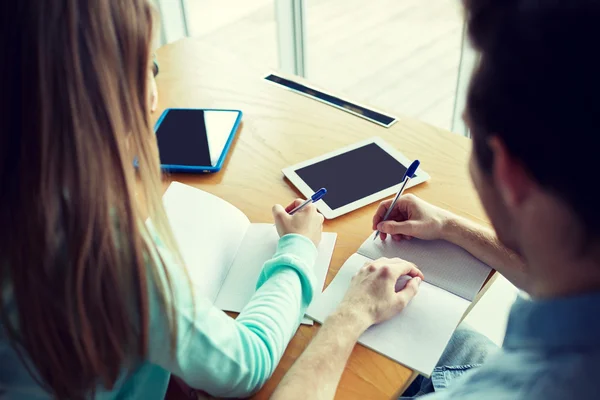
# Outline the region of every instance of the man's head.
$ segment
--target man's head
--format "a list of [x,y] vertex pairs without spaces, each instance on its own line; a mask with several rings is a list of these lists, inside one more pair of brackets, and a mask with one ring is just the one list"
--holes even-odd
[[533,252],[542,253],[545,247],[561,245],[587,254],[596,253],[600,236],[600,212],[595,183],[600,159],[600,48],[600,0],[464,0],[470,41],[482,57],[473,75],[468,94],[466,118],[472,132],[474,148],[471,163],[472,176],[483,203],[502,241],[526,257]]

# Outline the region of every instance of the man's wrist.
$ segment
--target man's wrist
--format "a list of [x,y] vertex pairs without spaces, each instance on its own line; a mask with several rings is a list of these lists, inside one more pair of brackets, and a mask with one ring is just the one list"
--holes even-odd
[[442,224],[441,235],[441,239],[460,246],[462,234],[466,229],[466,220],[454,214],[448,213]]
[[331,325],[339,327],[341,326],[345,327],[346,334],[354,336],[356,341],[374,322],[372,318],[367,312],[358,311],[355,307],[351,307],[341,304],[336,311],[329,316],[325,322],[324,326],[327,325]]

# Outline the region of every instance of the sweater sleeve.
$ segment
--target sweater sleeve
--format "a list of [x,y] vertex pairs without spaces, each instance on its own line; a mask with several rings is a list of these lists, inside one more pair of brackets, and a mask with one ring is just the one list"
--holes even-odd
[[237,318],[233,319],[217,308],[188,282],[184,273],[179,266],[169,262],[167,257],[161,254],[174,289],[173,298],[177,330],[175,351],[171,352],[169,322],[155,292],[150,295],[150,338],[149,361],[162,367],[182,379],[190,386],[219,397],[244,397],[256,391],[269,379],[280,360],[286,347],[296,330],[313,295],[315,281],[313,267],[317,254],[316,248],[310,240],[300,235],[286,235],[280,239],[275,255],[265,263],[256,286],[256,292]]

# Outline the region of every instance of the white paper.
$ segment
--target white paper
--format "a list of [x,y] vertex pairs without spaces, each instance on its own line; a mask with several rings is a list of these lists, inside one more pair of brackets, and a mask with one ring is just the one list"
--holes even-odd
[[[257,280],[264,263],[274,255],[279,237],[273,224],[251,224],[247,217],[238,209],[229,203],[204,191],[173,181],[162,198],[166,213],[193,285],[219,308],[226,311],[240,312],[254,294]],[[324,233],[314,267],[320,293],[325,281],[337,237],[336,233]],[[311,319],[304,318],[302,324],[314,324]]]
[[[255,291],[255,286],[265,261],[269,260],[275,253],[279,237],[275,228],[272,224],[251,224],[240,247],[216,300],[215,305],[223,310],[229,311],[240,312],[250,300]],[[324,284],[331,259],[337,236],[335,233],[324,233],[319,247],[319,251],[314,268],[320,292]],[[310,319],[302,323],[313,324]]]
[[[427,376],[431,374],[449,340],[470,302],[465,299],[422,281],[417,295],[405,309],[393,319],[372,327],[360,337],[359,342],[364,345],[398,362]],[[365,263],[372,260],[359,254],[354,254],[346,262],[323,294],[315,298],[307,311],[307,315],[320,322],[324,322],[328,315],[334,311],[345,294],[352,278]]]
[[374,240],[372,235],[361,246],[358,253],[372,259],[384,257],[390,258],[397,257],[414,263],[423,273],[425,277],[425,281],[471,301],[475,298],[492,269],[463,249],[451,243],[441,240],[426,241],[417,239],[407,240],[397,242],[388,238],[384,241],[378,239]]
[[163,197],[163,202],[171,227],[185,263],[191,280],[201,293],[214,302],[242,241],[250,224],[248,218],[238,209],[229,203],[213,195],[198,189],[174,181],[169,187]]

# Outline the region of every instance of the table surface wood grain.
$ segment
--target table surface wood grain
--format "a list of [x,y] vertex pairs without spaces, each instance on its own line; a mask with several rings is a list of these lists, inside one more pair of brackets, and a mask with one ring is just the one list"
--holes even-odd
[[[423,168],[432,176],[431,180],[408,191],[434,204],[481,223],[488,223],[467,173],[471,143],[469,139],[404,116],[390,128],[385,128],[262,80],[268,72],[255,68],[243,59],[193,39],[184,39],[161,48],[157,52],[161,67],[157,81],[159,93],[159,106],[154,116],[155,120],[167,108],[215,108],[238,109],[243,111],[242,123],[223,168],[219,173],[195,175],[174,174],[165,178],[165,189],[170,181],[176,180],[212,193],[226,200],[244,212],[252,222],[272,222],[271,208],[274,203],[288,204],[300,194],[282,175],[283,168],[373,136],[381,137],[411,159],[419,159]],[[414,375],[411,370],[358,344],[352,353],[337,390],[336,399],[388,399],[397,396]],[[333,220],[325,221],[324,230],[339,233],[326,284],[331,281],[345,260],[355,252],[371,231],[372,215],[377,207],[376,203]],[[267,399],[283,376],[306,347],[319,328],[315,326],[301,326],[290,343],[272,378],[254,398]]]

